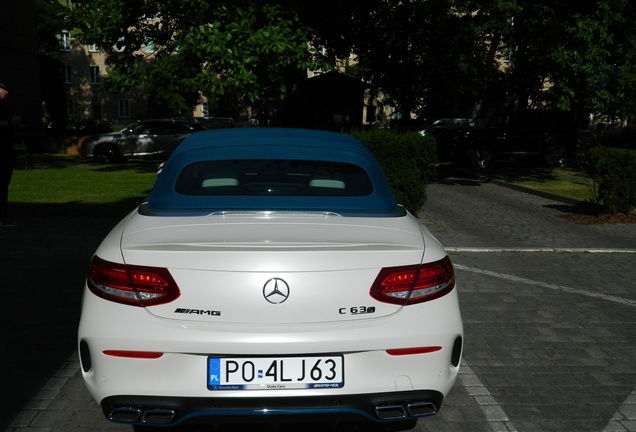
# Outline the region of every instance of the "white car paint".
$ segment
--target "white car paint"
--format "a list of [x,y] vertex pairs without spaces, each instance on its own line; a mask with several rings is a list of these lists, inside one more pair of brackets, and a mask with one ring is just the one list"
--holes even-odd
[[[295,414],[359,418],[381,424],[406,421],[406,428],[419,417],[434,413],[456,380],[460,365],[463,331],[457,287],[445,249],[409,212],[397,210],[389,216],[341,215],[324,211],[226,211],[197,215],[154,215],[135,210],[120,222],[98,247],[85,288],[78,336],[82,371],[88,390],[111,420],[141,427],[157,423],[168,427],[191,421],[219,421],[247,415]],[[343,358],[342,383],[332,387],[303,388],[280,381],[270,389],[265,385],[240,389],[229,386],[220,391],[209,383],[208,358],[264,357],[284,360],[292,356],[314,361],[314,355]],[[141,302],[135,293],[122,288],[133,277],[143,281],[155,276],[170,287],[168,300],[155,305]],[[414,291],[408,278],[402,284],[408,288],[385,292],[379,282],[396,281],[417,271],[431,280]]]

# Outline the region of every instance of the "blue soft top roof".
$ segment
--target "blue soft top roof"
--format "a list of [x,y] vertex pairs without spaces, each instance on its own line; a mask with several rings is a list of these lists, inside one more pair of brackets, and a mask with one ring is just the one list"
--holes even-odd
[[[214,130],[194,133],[184,140],[174,151],[166,163],[146,203],[139,210],[146,215],[201,215],[224,211],[242,211],[246,210],[269,211],[311,211],[332,212],[344,215],[369,216],[396,216],[405,214],[403,207],[397,205],[390,187],[377,163],[368,149],[356,139],[349,135],[323,131],[299,129],[271,128],[238,128]],[[290,196],[183,195],[176,192],[175,185],[182,170],[192,163],[217,160],[297,160],[343,162],[359,166],[365,170],[373,184],[373,192],[364,196]]]

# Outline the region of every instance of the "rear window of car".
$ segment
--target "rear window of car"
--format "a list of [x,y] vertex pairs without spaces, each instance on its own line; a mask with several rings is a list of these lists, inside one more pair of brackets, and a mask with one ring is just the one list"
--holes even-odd
[[232,128],[200,132],[189,135],[175,150],[163,167],[147,200],[139,209],[140,213],[150,216],[204,216],[232,212],[288,212],[331,213],[346,217],[400,217],[406,214],[404,208],[398,204],[387,180],[370,151],[360,142],[349,135],[313,130],[277,128]]
[[365,170],[360,166],[350,163],[333,161],[266,159],[235,159],[226,160],[200,161],[184,166],[177,178],[175,185],[175,192],[182,195],[203,196],[345,196],[359,197],[373,194],[373,184]]

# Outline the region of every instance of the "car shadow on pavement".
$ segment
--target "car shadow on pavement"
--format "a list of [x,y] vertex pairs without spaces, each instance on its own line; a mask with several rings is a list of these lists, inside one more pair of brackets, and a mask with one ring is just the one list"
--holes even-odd
[[0,315],[0,326],[3,330],[0,348],[0,431],[13,423],[17,415],[26,407],[32,406],[34,398],[40,401],[52,400],[59,388],[55,374],[64,365],[77,349],[77,329],[84,282],[91,256],[101,240],[115,224],[119,217],[81,216],[51,216],[45,207],[33,212],[21,213],[15,227],[0,229],[0,282],[3,298],[3,311]]
[[199,426],[183,427],[173,432],[301,432],[396,432],[400,430],[405,430],[401,427],[390,424],[378,424],[370,422],[366,423],[343,422],[337,426],[327,422],[320,422],[308,423],[310,422],[296,423],[291,422],[282,424],[252,423],[223,425],[219,427],[209,426]]

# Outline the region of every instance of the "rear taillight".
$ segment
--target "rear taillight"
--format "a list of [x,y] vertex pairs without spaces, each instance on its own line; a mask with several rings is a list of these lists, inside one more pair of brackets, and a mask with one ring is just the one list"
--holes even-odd
[[89,289],[96,295],[108,300],[129,305],[144,307],[168,303],[179,297],[180,291],[176,283],[167,269],[162,268],[119,264],[107,261],[95,256],[92,261],[87,282]]
[[441,260],[431,263],[419,265],[383,268],[378,275],[370,290],[370,296],[382,302],[403,305],[419,303],[442,297],[454,288],[455,282],[453,267],[450,260],[447,256]]

